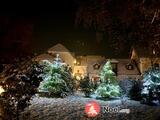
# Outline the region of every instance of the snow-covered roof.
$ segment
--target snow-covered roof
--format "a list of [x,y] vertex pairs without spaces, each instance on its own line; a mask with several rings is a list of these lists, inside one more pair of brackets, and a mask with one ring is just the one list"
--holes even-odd
[[48,48],[48,53],[59,52],[70,52],[68,49],[61,44],[58,44],[54,46],[49,49]]
[[53,61],[54,57],[48,54],[41,54],[39,55],[34,58],[32,59],[36,61],[46,60]]

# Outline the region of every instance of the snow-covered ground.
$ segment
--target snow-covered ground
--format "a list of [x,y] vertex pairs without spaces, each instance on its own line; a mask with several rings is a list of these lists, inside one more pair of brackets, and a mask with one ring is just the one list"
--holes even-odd
[[27,108],[25,110],[20,116],[20,120],[88,120],[92,119],[97,120],[160,120],[160,107],[154,106],[149,106],[141,104],[140,103],[136,101],[126,100],[118,100],[106,101],[96,100],[101,106],[101,107],[105,106],[116,107],[116,106],[121,108],[130,109],[130,113],[129,114],[125,113],[105,113],[101,109],[101,111],[96,117],[92,118],[87,117],[87,116],[84,109],[87,102],[95,100],[95,99],[81,97],[79,96],[70,96],[66,98],[48,98],[36,97],[31,101],[31,105]]

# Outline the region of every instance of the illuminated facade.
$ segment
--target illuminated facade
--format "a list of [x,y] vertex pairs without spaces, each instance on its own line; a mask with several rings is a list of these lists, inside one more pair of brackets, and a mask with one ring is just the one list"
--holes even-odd
[[[72,68],[73,76],[78,77],[76,78],[80,79],[88,75],[92,80],[99,80],[99,73],[103,66],[106,62],[108,58],[104,56],[95,55],[77,56],[76,56],[65,47],[61,44],[57,44],[49,49],[48,50],[46,54],[42,54],[34,58],[34,60],[40,61],[41,60],[47,60],[51,61],[55,58],[56,54],[59,54],[59,56],[62,60],[64,62],[68,64]],[[137,79],[138,76],[138,79],[140,75],[135,65],[131,61],[130,59],[110,59],[111,61],[112,66],[113,70],[117,76],[118,79],[125,79],[130,78]]]

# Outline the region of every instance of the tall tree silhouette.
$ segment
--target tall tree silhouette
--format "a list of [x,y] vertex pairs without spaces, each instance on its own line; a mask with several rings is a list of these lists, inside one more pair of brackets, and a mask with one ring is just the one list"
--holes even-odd
[[159,36],[160,29],[159,25],[160,21],[160,2],[156,0],[139,0],[141,1],[135,0],[85,0],[87,1],[80,0],[79,4],[79,8],[77,9],[76,20],[76,25],[82,25],[86,28],[91,28],[98,32],[104,34],[104,33],[108,35],[106,40],[111,41],[110,43],[113,48],[117,51],[121,52],[126,44],[127,42],[127,46],[131,46],[137,44],[144,44],[144,42],[147,46],[156,50],[156,55],[159,55],[160,45],[160,34]]

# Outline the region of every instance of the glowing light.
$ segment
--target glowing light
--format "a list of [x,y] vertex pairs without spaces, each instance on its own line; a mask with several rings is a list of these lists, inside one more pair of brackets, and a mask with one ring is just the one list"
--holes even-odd
[[153,48],[153,53],[155,56],[156,52]]
[[74,60],[74,64],[78,63],[76,62],[78,61]]
[[0,85],[0,94],[4,92],[4,90]]
[[81,80],[81,77],[77,75],[75,76],[77,80]]

